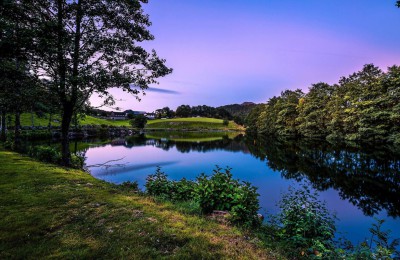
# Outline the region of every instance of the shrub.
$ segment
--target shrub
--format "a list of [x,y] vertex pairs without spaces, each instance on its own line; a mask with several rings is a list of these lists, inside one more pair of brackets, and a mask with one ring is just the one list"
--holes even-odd
[[328,211],[325,204],[317,199],[317,193],[312,193],[305,185],[300,189],[295,190],[290,188],[289,193],[284,194],[281,200],[278,204],[282,212],[277,217],[277,221],[280,226],[280,230],[279,235],[285,244],[285,248],[291,249],[287,251],[295,254],[289,256],[297,258],[301,256],[307,258],[315,256],[322,256],[331,252],[334,248],[333,241],[336,229],[335,224],[336,217]]
[[172,182],[167,179],[167,175],[163,172],[162,172],[160,167],[157,167],[155,174],[149,175],[146,179],[146,183],[145,185],[147,193],[154,196],[169,197],[172,189]]
[[203,213],[210,213],[214,210],[230,211],[231,215],[230,219],[232,223],[247,226],[258,226],[260,223],[257,214],[259,207],[257,188],[246,182],[239,183],[239,181],[232,178],[231,168],[226,168],[223,172],[221,167],[216,166],[214,173],[210,178],[203,174],[197,178],[198,184],[196,188],[196,194]]
[[223,171],[217,166],[212,176],[208,177],[203,174],[198,177],[196,182],[183,179],[179,181],[169,181],[166,174],[158,167],[155,174],[148,176],[145,186],[148,194],[168,199],[179,201],[184,201],[193,200],[199,203],[202,212],[207,214],[215,210],[230,211],[230,220],[233,224],[237,224],[247,226],[258,226],[261,222],[256,214],[259,209],[258,194],[255,187],[251,186],[251,184],[247,182],[240,183],[238,180],[233,179],[229,167]]
[[137,181],[129,182],[131,181],[126,181],[122,183],[121,186],[122,187],[125,189],[127,189],[135,192],[139,191],[139,185]]
[[61,155],[54,147],[46,146],[34,146],[29,150],[28,154],[32,157],[44,162],[55,163],[59,163],[59,162],[61,159]]
[[[34,146],[34,147],[29,148],[28,155],[40,161],[45,162],[57,164],[60,164],[62,160],[62,156],[60,152],[54,147],[48,146]],[[78,169],[83,167],[84,159],[83,157],[73,154],[71,156],[71,167],[74,168],[78,168]]]
[[179,181],[169,181],[166,174],[162,172],[160,167],[157,167],[156,174],[150,175],[146,178],[147,181],[145,185],[148,194],[161,197],[168,199],[180,201],[190,200],[194,198],[194,192],[196,184],[195,182],[186,180],[185,178]]
[[180,201],[191,200],[195,198],[195,189],[197,185],[197,183],[193,181],[187,180],[184,178],[179,181],[176,181],[172,182],[172,186],[171,195],[172,199],[175,200]]
[[223,124],[224,126],[228,126],[229,122],[229,120],[227,119],[223,119]]

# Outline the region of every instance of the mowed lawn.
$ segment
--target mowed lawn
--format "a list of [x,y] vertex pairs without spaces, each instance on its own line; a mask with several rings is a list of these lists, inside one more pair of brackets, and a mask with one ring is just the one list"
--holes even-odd
[[189,130],[193,129],[198,130],[243,130],[243,127],[236,124],[232,121],[229,121],[229,124],[227,126],[223,125],[223,120],[221,119],[210,118],[198,117],[192,118],[183,118],[165,119],[149,120],[147,123],[146,128],[151,129],[175,129],[182,130],[184,129]]
[[[79,124],[82,125],[98,125],[119,126],[130,126],[130,120],[112,120],[102,119],[90,116],[85,116],[84,118],[79,120]],[[34,126],[48,126],[49,122],[49,115],[45,115],[41,117],[34,115],[34,121],[33,119]],[[25,113],[21,114],[21,125],[24,126],[32,126],[32,122],[31,115],[30,113]],[[61,117],[58,115],[53,115],[51,124],[54,126],[60,126],[61,121]],[[14,118],[12,117],[11,125],[14,125]]]
[[[221,119],[210,118],[200,117],[195,117],[193,118],[184,118],[164,119],[148,120],[146,127],[148,129],[160,129],[193,130],[232,130],[241,131],[245,129],[242,126],[238,125],[231,120],[227,126],[223,125],[223,120]],[[80,125],[103,125],[120,127],[123,126],[130,127],[130,120],[111,120],[98,118],[90,116],[86,116],[78,121]],[[42,118],[35,115],[33,121],[35,126],[48,126],[49,122],[49,116],[45,114]],[[32,126],[31,114],[29,113],[23,113],[21,116],[21,126]],[[59,115],[53,115],[51,124],[54,126],[60,126],[61,119]],[[12,119],[12,125],[14,124]]]
[[115,185],[98,180],[84,171],[67,169],[53,165],[41,163],[16,153],[5,151],[0,148],[0,160],[1,164],[0,177],[0,259],[41,259],[45,258],[80,259],[157,259],[161,258],[188,259],[274,259],[273,253],[262,247],[259,240],[237,229],[189,212],[185,208],[166,203],[157,202],[154,198],[141,195]]

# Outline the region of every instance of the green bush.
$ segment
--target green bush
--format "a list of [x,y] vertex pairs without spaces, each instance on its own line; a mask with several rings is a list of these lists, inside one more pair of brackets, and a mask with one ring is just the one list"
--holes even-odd
[[390,239],[391,230],[383,230],[382,227],[384,220],[376,219],[376,223],[373,223],[371,228],[369,229],[371,236],[368,241],[367,239],[363,242],[357,245],[358,246],[354,246],[347,240],[347,247],[343,248],[338,248],[331,254],[330,259],[347,259],[351,260],[366,259],[400,259],[400,252],[396,249],[399,245],[400,240],[398,238],[394,239]]
[[195,199],[195,189],[197,185],[197,183],[193,181],[187,180],[184,178],[179,181],[176,181],[172,182],[172,190],[171,195],[173,200],[182,201]]
[[147,193],[151,195],[156,196],[162,197],[167,199],[181,201],[190,200],[194,198],[194,191],[196,184],[195,182],[186,180],[185,178],[179,181],[172,181],[168,180],[167,175],[163,172],[162,172],[160,167],[157,167],[156,174],[150,175],[146,178],[147,181],[145,185]]
[[54,147],[46,146],[35,146],[31,148],[28,153],[30,156],[35,158],[39,160],[40,161],[52,163],[59,163],[61,160],[61,155]]
[[305,185],[300,189],[295,190],[291,188],[289,193],[284,194],[281,200],[278,204],[282,212],[277,217],[277,223],[280,227],[278,235],[285,245],[283,246],[290,252],[289,257],[297,258],[302,257],[306,258],[319,257],[330,254],[334,247],[334,238],[336,229],[335,224],[336,217],[328,211],[325,204],[317,199],[317,193],[311,191]]
[[165,197],[169,198],[172,188],[172,182],[167,179],[167,175],[163,172],[162,172],[160,167],[157,167],[155,174],[149,175],[146,179],[146,185],[145,183],[146,190],[149,195]]
[[128,190],[136,192],[139,191],[139,185],[137,181],[129,182],[131,181],[126,181],[119,185],[125,189],[129,189]]
[[[57,164],[60,164],[62,160],[62,156],[60,152],[55,147],[47,146],[34,146],[29,149],[28,154],[30,156],[40,161],[45,162]],[[71,167],[74,168],[83,168],[84,158],[74,154],[72,154],[71,157]]]
[[233,179],[229,167],[223,171],[218,166],[210,178],[203,174],[199,176],[195,182],[184,179],[177,181],[169,181],[166,174],[158,167],[155,174],[148,176],[145,186],[148,194],[161,197],[167,199],[178,201],[184,201],[193,200],[198,202],[203,213],[208,214],[215,210],[230,211],[230,220],[232,223],[246,226],[257,226],[262,224],[257,215],[259,208],[258,195],[255,188],[250,183],[246,182],[241,183],[237,180]]
[[232,223],[247,226],[257,226],[262,224],[257,215],[259,208],[257,188],[246,182],[240,182],[232,177],[231,168],[226,168],[223,172],[221,167],[216,166],[214,173],[211,177],[202,174],[197,179],[198,184],[196,188],[196,194],[200,204],[203,213],[210,213],[215,210],[229,211],[231,215],[230,219]]

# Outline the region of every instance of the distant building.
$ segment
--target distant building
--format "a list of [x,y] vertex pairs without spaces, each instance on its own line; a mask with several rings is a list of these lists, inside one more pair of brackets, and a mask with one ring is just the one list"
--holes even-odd
[[127,114],[138,115],[144,115],[147,113],[144,111],[137,111],[129,110],[125,110],[124,112],[127,116]]
[[148,119],[152,120],[156,118],[156,114],[154,113],[147,113],[143,115]]
[[108,119],[113,120],[125,120],[127,118],[127,114],[124,112],[113,112],[115,111],[111,112],[108,116]]

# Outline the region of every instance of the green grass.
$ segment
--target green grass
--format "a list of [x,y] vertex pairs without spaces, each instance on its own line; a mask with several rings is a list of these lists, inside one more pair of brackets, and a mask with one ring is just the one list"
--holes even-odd
[[168,202],[158,202],[154,199],[125,190],[115,185],[103,182],[82,171],[67,169],[35,161],[27,157],[0,149],[1,170],[0,175],[0,259],[19,259],[28,258],[35,259],[50,258],[113,259],[117,258],[142,259],[174,258],[183,259],[274,259],[269,250],[264,249],[256,239],[251,242],[243,238],[249,236],[238,229],[214,222],[206,218],[187,212]]
[[131,126],[129,122],[131,120],[112,120],[96,118],[91,116],[87,116],[82,120],[81,119],[80,124],[85,125],[101,125],[103,124],[111,126]]
[[[148,120],[146,127],[146,129],[154,129],[159,130],[163,129],[186,130],[210,130],[229,131],[233,130],[238,131],[242,131],[245,129],[232,121],[229,121],[228,127],[223,125],[223,120],[219,119],[211,118],[194,117],[196,118],[184,118],[166,119]],[[119,127],[122,126],[130,126],[129,120],[110,120],[97,118],[90,116],[85,116],[85,118],[79,121],[81,125],[103,125],[115,126]],[[47,126],[49,122],[48,115],[44,115],[44,116],[40,118],[34,115],[34,126]],[[23,113],[21,116],[21,126],[31,126],[31,113]],[[52,124],[54,126],[60,126],[60,116],[54,114]]]
[[168,139],[168,140],[184,142],[203,142],[221,140],[225,137],[232,139],[238,135],[238,132],[188,132],[170,131],[166,132],[162,131],[155,131],[157,132],[152,132],[146,133],[146,137],[149,138],[159,139],[164,138]]
[[[80,120],[80,124],[83,125],[101,125],[103,124],[111,126],[130,126],[129,121],[130,120],[110,120],[97,118],[90,116],[85,116],[85,118]],[[49,116],[47,115],[42,116],[44,117],[39,117],[36,115],[34,115],[34,125],[37,126],[48,126],[49,120]],[[21,115],[21,125],[24,126],[32,126],[31,115],[30,113],[24,113],[22,114]],[[52,118],[52,125],[55,126],[60,126],[61,119],[59,115],[53,115]],[[14,125],[14,117],[12,117],[12,120],[11,125]]]
[[147,126],[146,124],[146,129],[164,129],[185,130],[244,130],[240,126],[236,124],[232,121],[229,122],[228,126],[223,126],[223,120],[220,119],[195,117],[197,118],[187,118],[165,119],[160,119],[148,121]]

